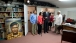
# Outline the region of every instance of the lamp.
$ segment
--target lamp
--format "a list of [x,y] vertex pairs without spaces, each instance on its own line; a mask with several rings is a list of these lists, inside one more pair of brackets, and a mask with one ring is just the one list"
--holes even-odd
[[30,3],[30,0],[27,0],[27,3]]

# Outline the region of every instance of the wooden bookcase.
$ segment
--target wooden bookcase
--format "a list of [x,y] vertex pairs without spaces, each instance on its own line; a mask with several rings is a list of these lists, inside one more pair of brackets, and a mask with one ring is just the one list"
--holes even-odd
[[[3,6],[0,7],[0,38],[5,39],[6,38],[6,28],[5,28],[5,20],[10,18],[21,18],[22,21],[22,24],[23,25],[22,28],[24,30],[24,8],[23,7],[16,7],[16,6],[15,7],[12,7],[12,6],[11,7],[8,7],[8,6],[5,7]],[[23,31],[23,34],[24,34],[24,31]],[[18,6],[18,5],[17,5]]]

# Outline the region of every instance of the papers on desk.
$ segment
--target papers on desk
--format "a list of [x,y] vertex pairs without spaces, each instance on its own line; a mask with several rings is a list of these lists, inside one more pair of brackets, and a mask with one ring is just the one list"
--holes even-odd
[[67,26],[73,25],[69,23],[66,23],[62,25],[69,25]]
[[76,24],[74,25],[75,24],[66,23],[64,24],[62,25],[64,25],[76,28]]

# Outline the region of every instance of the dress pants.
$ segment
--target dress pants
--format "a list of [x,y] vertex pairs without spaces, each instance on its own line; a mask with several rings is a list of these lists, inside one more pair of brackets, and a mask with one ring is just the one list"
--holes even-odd
[[49,22],[48,26],[49,24],[49,30],[51,30],[52,22]]
[[53,32],[57,33],[58,31],[58,27],[60,26],[55,24],[55,31]]
[[41,34],[42,30],[42,24],[38,24],[38,34]]
[[63,30],[63,26],[61,24],[58,28],[58,33],[60,33],[60,30]]
[[32,33],[33,35],[37,33],[37,25],[36,24],[32,24]]
[[44,20],[44,33],[48,32],[46,33],[48,33],[49,28],[48,24],[48,20]]

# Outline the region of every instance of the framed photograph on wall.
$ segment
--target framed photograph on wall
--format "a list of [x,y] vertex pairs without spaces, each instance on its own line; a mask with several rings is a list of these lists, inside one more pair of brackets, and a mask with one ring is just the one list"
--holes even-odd
[[21,19],[22,18],[10,18],[12,19],[8,19],[4,22],[6,23],[5,26],[7,31],[6,35],[7,33],[6,37],[7,35],[7,40],[17,38],[23,36],[22,24]]

